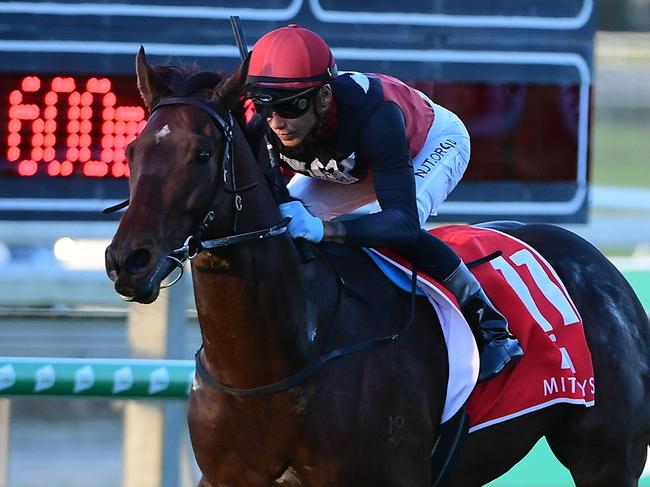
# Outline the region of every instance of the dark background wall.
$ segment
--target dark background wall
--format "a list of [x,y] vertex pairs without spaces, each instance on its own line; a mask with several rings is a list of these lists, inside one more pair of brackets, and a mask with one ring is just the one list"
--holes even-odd
[[[203,70],[230,70],[240,63],[227,16],[240,15],[250,45],[271,29],[294,22],[319,32],[333,48],[340,69],[388,73],[407,81],[462,117],[472,135],[472,162],[465,178],[440,211],[453,219],[461,217],[471,220],[504,217],[540,220],[586,219],[589,154],[590,97],[593,77],[593,49],[597,15],[595,0],[412,0],[408,2],[345,0],[194,0],[175,4],[158,0],[140,0],[118,5],[108,1],[0,2],[0,89],[9,92],[21,91],[13,97],[38,106],[38,118],[45,118],[43,100],[55,76],[72,77],[80,92],[94,76],[111,78],[119,108],[139,103],[133,75],[134,56],[140,44],[145,45],[151,63],[199,63]],[[79,142],[68,142],[67,134],[56,134],[56,158],[32,156],[34,125],[25,114],[13,117],[22,123],[18,138],[4,133],[9,124],[1,119],[11,111],[8,100],[0,101],[0,195],[13,198],[37,196],[41,200],[28,207],[43,216],[43,208],[66,207],[66,203],[49,199],[93,198],[97,200],[124,197],[125,173],[93,177],[124,162],[101,159],[104,138],[100,95],[94,95],[90,154]],[[67,125],[68,96],[59,96],[57,127],[62,131]],[[37,92],[20,88],[25,77],[38,75],[42,86]],[[67,156],[78,144],[86,159]],[[74,168],[72,173],[57,170],[58,162]],[[16,218],[28,218],[27,209],[12,214]],[[89,212],[76,211],[75,216],[98,218]],[[3,203],[12,212],[12,200]]]

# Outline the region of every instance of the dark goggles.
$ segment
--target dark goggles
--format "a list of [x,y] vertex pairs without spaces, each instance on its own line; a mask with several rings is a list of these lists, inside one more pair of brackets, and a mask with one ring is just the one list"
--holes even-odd
[[300,117],[307,112],[310,106],[313,95],[316,88],[309,88],[309,89],[289,96],[279,97],[264,93],[251,95],[254,104],[257,112],[264,117],[270,117],[273,111],[281,118],[292,119]]

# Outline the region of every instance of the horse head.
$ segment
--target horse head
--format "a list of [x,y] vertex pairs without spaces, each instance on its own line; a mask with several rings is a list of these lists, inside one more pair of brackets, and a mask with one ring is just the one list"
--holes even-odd
[[[118,293],[129,300],[145,303],[153,302],[157,298],[162,281],[180,263],[173,251],[182,247],[189,237],[200,233],[206,236],[225,235],[234,228],[233,207],[241,204],[241,195],[237,193],[239,180],[235,180],[233,159],[251,160],[249,145],[233,140],[245,141],[230,111],[238,102],[245,70],[244,65],[224,79],[215,73],[200,72],[194,67],[150,67],[142,47],[136,58],[137,83],[146,107],[150,113],[146,126],[138,137],[127,146],[126,153],[130,170],[128,207],[106,252],[106,269]],[[238,169],[238,175],[248,177],[245,169]]]

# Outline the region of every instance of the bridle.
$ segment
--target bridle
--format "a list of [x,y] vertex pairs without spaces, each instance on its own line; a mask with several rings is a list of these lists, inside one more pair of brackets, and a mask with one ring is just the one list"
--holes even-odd
[[[171,97],[160,100],[151,110],[150,115],[162,106],[177,105],[190,105],[198,108],[208,114],[224,138],[224,146],[223,155],[219,165],[222,175],[222,186],[225,191],[233,195],[233,234],[228,236],[210,240],[201,240],[214,221],[220,192],[216,190],[212,201],[196,229],[185,240],[182,246],[171,251],[168,257],[181,272],[169,283],[160,287],[167,288],[178,282],[183,275],[184,264],[198,255],[202,251],[231,245],[242,242],[263,239],[280,235],[286,231],[290,219],[286,218],[276,225],[256,231],[236,234],[237,225],[243,206],[242,192],[255,188],[257,182],[237,188],[233,152],[234,145],[233,136],[234,119],[230,110],[224,118],[206,102],[190,97]],[[129,199],[105,210],[104,213],[111,213],[126,207],[129,203]]]
[[173,261],[181,271],[175,279],[163,287],[169,287],[176,283],[183,276],[184,263],[194,258],[202,251],[227,246],[246,241],[263,239],[280,235],[286,231],[290,219],[285,219],[277,225],[256,231],[237,234],[237,225],[243,206],[242,192],[254,188],[258,183],[237,187],[233,151],[234,146],[233,137],[233,129],[234,123],[232,112],[228,111],[225,119],[208,104],[195,98],[185,97],[171,97],[162,100],[152,108],[151,113],[163,106],[176,105],[192,105],[207,113],[220,131],[225,141],[223,155],[220,164],[222,175],[223,190],[233,195],[233,235],[211,240],[202,240],[203,235],[213,223],[220,193],[217,190],[209,207],[195,231],[185,239],[184,244],[170,253],[167,258]]

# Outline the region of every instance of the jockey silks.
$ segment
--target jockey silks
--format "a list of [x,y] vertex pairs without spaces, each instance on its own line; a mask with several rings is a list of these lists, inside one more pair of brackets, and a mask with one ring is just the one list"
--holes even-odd
[[[291,195],[303,201],[312,214],[327,221],[354,211],[364,215],[344,223],[347,243],[363,246],[404,246],[414,244],[417,239],[417,231],[436,210],[459,181],[469,161],[469,136],[461,121],[451,112],[429,100],[425,95],[394,78],[385,75],[345,72],[332,82],[333,104],[323,124],[298,147],[286,148],[269,129],[269,139],[275,146],[284,165],[298,173],[288,185]],[[381,209],[381,215],[365,215]]]

